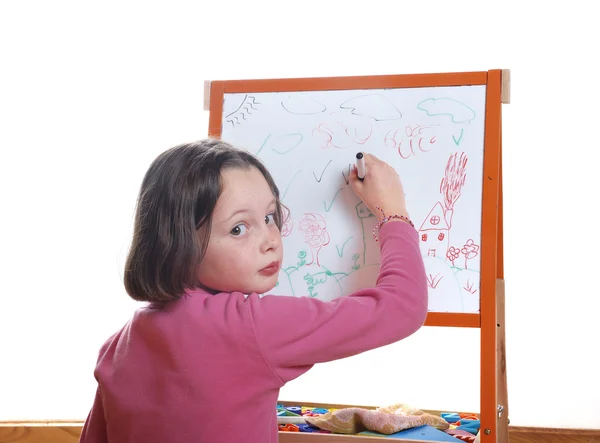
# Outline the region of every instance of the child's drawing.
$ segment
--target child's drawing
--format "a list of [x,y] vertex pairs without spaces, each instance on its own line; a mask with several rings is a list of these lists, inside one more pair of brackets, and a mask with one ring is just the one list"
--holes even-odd
[[[428,282],[430,297],[434,303],[441,297],[440,303],[449,304],[456,307],[461,313],[465,308],[465,303],[470,303],[471,311],[477,307],[472,305],[475,300],[473,296],[479,289],[479,272],[468,270],[468,260],[475,258],[478,254],[479,246],[471,239],[467,239],[462,246],[451,245],[451,232],[455,215],[454,208],[461,195],[466,180],[468,159],[466,153],[452,153],[448,159],[439,189],[442,199],[434,204],[419,228],[419,235],[421,251],[425,261],[428,265]],[[463,262],[459,261],[462,254]],[[465,264],[461,269],[460,264]]]
[[350,176],[352,167],[352,165],[353,164],[349,163],[346,171],[345,168],[341,171],[342,176],[346,185],[349,185]]
[[478,290],[474,282],[471,282],[470,279],[468,279],[464,287],[463,285],[463,289],[471,294],[475,294],[477,291]]
[[432,131],[433,126],[422,126],[417,124],[415,125],[406,125],[404,129],[392,129],[385,134],[384,141],[384,146],[397,150],[401,158],[406,159],[416,155],[419,151],[424,153],[430,151],[433,147],[437,140]]
[[440,192],[443,197],[442,201],[444,208],[444,213],[447,214],[447,221],[451,227],[454,210],[454,207],[461,195],[461,191],[465,183],[466,177],[467,157],[464,152],[459,155],[455,153],[450,156],[446,165],[445,174],[440,183]]
[[425,265],[427,278],[429,300],[430,306],[443,307],[445,311],[458,312],[463,312],[464,308],[463,295],[459,279],[456,274],[456,270],[450,267],[443,257],[424,256],[423,259]]
[[[466,178],[467,158],[465,153],[452,153],[447,162],[444,176],[441,180],[439,190],[442,197],[441,201],[436,202],[419,228],[419,232],[421,248],[423,255],[429,256],[447,258],[450,246],[450,231],[451,231],[455,205],[461,195],[461,191],[465,183]],[[452,262],[457,259],[453,258]]]
[[343,149],[358,145],[363,145],[368,141],[372,134],[373,130],[370,120],[367,118],[338,112],[336,113],[331,113],[326,121],[319,123],[312,131],[313,138],[317,146],[325,149],[332,148]]
[[264,140],[259,149],[256,151],[255,155],[259,156],[263,150],[270,150],[280,155],[284,155],[290,152],[296,148],[302,143],[304,136],[300,133],[287,133],[276,135],[270,133]]
[[459,257],[461,252],[460,248],[457,248],[453,246],[449,246],[446,254],[446,258],[449,260],[453,267],[456,267],[455,262]]
[[454,135],[452,135],[453,141],[457,147],[459,146],[461,141],[462,141],[464,133],[464,128],[461,128],[460,134],[456,136]]
[[427,281],[428,287],[435,289],[436,289],[444,277],[439,274],[439,273],[434,276],[433,274],[429,273],[427,276]]
[[334,272],[322,265],[306,268],[312,264],[306,261],[307,255],[306,251],[302,250],[296,256],[295,263],[281,270],[276,291],[285,291],[280,293],[295,295],[307,295],[310,297],[318,297],[324,300],[331,300],[343,295],[342,287],[340,281],[349,274],[342,272]]
[[323,209],[326,211],[324,212],[329,212],[333,206],[334,203],[339,194],[343,189],[344,188],[339,188],[335,193],[333,197],[329,203],[327,201],[323,201]]
[[367,117],[377,121],[396,120],[402,118],[402,114],[393,103],[380,94],[375,93],[371,94],[361,95],[350,99],[344,102],[340,106],[341,109],[346,109],[351,110],[351,113],[355,115]]
[[431,312],[479,312],[482,180],[484,121],[475,117],[485,111],[485,86],[463,87],[312,91],[273,93],[225,94],[222,138],[257,154],[272,174],[284,205],[281,230],[284,252],[283,262],[273,294],[314,297],[327,301],[375,284],[381,264],[380,244],[372,238],[378,218],[360,200],[352,190],[350,179],[357,151],[372,153],[397,169],[404,185],[408,209],[417,230],[416,235],[425,265]]
[[299,230],[304,235],[305,243],[307,243],[310,249],[311,255],[310,261],[306,263],[307,266],[316,262],[317,266],[320,266],[319,259],[319,253],[322,248],[330,243],[330,236],[327,231],[325,219],[319,213],[305,213],[299,221]]
[[475,119],[476,115],[475,111],[463,103],[453,99],[447,98],[431,98],[424,100],[417,105],[417,109],[426,112],[428,116],[450,116],[453,123],[459,123],[470,122]]
[[289,134],[283,134],[272,138],[272,143],[271,150],[278,154],[282,155],[286,154],[294,149],[299,146],[303,139],[303,135],[299,133],[291,133]]
[[284,201],[289,190],[294,182],[302,172],[302,170],[300,170],[295,173],[287,184],[281,196],[281,201]]
[[282,209],[282,217],[283,221],[281,231],[281,235],[282,237],[286,237],[290,235],[294,227],[293,219],[290,214],[289,210],[284,207]]
[[314,171],[313,170],[313,175],[316,181],[320,183],[327,168],[331,163],[332,160],[329,160],[326,165],[325,167],[320,173],[318,178]]
[[475,244],[473,240],[472,239],[468,239],[461,250],[462,253],[465,258],[464,265],[464,269],[468,269],[468,260],[475,258],[478,255],[479,251],[479,245]]
[[244,121],[252,114],[257,111],[260,104],[253,95],[245,95],[236,110],[230,113],[225,116],[225,121],[235,127],[240,124]]
[[419,228],[419,233],[421,249],[423,255],[445,257],[449,246],[449,237],[450,225],[447,220],[443,209],[440,202],[436,203]]
[[289,95],[283,100],[281,102],[281,106],[288,112],[297,115],[315,115],[326,111],[326,106],[323,104],[313,99],[308,94],[302,93],[301,94]]
[[360,202],[355,208],[358,217],[361,223],[362,239],[362,251],[357,258],[361,261],[363,266],[369,264],[378,264],[380,258],[378,245],[373,242],[370,236],[377,223],[376,217],[364,203]]

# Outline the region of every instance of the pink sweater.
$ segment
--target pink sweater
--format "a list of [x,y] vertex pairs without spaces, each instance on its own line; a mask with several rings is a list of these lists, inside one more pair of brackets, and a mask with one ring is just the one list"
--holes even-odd
[[212,295],[201,290],[190,292],[180,300],[161,310],[140,308],[130,321],[102,347],[95,372],[98,387],[94,403],[83,429],[80,443],[276,443],[278,439],[276,417],[276,405],[280,388],[287,382],[308,371],[314,364],[347,357],[401,340],[417,331],[424,324],[428,303],[426,279],[416,231],[404,222],[385,223],[380,232],[381,268],[376,287],[365,289],[329,302],[307,297],[244,295],[240,293],[223,293]]

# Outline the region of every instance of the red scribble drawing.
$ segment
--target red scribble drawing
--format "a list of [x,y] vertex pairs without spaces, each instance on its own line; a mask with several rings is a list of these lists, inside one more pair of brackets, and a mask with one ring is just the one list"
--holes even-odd
[[477,290],[477,289],[472,282],[471,283],[469,278],[463,288],[464,289],[468,292],[472,294],[473,294],[478,291]]
[[454,153],[450,156],[446,166],[444,179],[443,177],[440,184],[440,192],[443,198],[443,203],[445,211],[448,215],[449,224],[451,225],[455,204],[460,197],[462,188],[464,185],[466,177],[467,157],[463,151],[459,156],[458,153]]
[[460,249],[453,246],[450,246],[446,254],[446,258],[451,261],[452,265],[455,266],[455,260],[457,260],[460,255]]
[[327,232],[325,219],[319,214],[315,213],[305,213],[299,221],[299,230],[304,234],[305,241],[310,247],[312,256],[310,261],[305,264],[310,265],[316,261],[318,267],[320,266],[318,254],[322,248],[330,243],[330,234]]
[[286,237],[290,235],[293,229],[294,225],[293,220],[290,215],[290,211],[285,208],[282,208],[282,214],[283,222],[281,230],[281,235],[282,237]]
[[475,244],[473,239],[468,239],[467,241],[461,250],[461,251],[465,258],[465,269],[467,269],[468,268],[467,263],[468,260],[476,257],[479,253],[479,249],[480,249],[479,245]]
[[398,153],[404,160],[416,155],[415,150],[418,149],[422,152],[427,152],[431,150],[436,142],[436,135],[426,134],[422,131],[433,128],[430,126],[410,125],[406,125],[403,132],[399,129],[392,130],[388,131],[384,137],[384,143],[386,147],[397,149]]
[[313,137],[318,147],[326,149],[329,148],[348,148],[354,144],[363,145],[368,141],[372,134],[372,127],[370,121],[366,118],[358,116],[341,115],[341,113],[331,113],[329,121],[320,123],[313,131]]
[[447,162],[445,170],[445,174],[440,183],[440,192],[442,196],[441,201],[436,202],[419,229],[422,252],[429,256],[437,256],[439,250],[441,256],[450,260],[454,267],[454,262],[458,257],[457,248],[450,249],[450,234],[455,205],[461,195],[461,191],[466,179],[467,156],[464,152],[451,154]]
[[427,277],[427,282],[428,286],[434,289],[436,288],[444,277],[442,275],[441,277],[439,273],[434,276],[430,273]]

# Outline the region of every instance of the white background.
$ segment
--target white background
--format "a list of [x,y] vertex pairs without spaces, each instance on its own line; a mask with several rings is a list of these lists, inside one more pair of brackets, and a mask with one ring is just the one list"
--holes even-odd
[[[143,173],[157,154],[170,146],[206,136],[208,113],[202,111],[204,79],[225,79],[441,72],[510,68],[512,72],[512,103],[504,107],[504,169],[507,346],[511,425],[600,428],[598,341],[599,326],[597,205],[598,131],[597,43],[600,37],[591,3],[580,1],[534,7],[532,2],[455,1],[451,2],[361,1],[307,1],[295,3],[231,1],[211,4],[119,2],[9,1],[0,3],[0,185],[2,201],[0,220],[0,419],[84,419],[91,404],[95,387],[92,373],[99,345],[128,319],[136,306],[122,291],[122,265],[129,241],[135,198]],[[478,409],[478,343],[476,331],[425,328],[404,344],[402,353],[388,347],[371,353],[379,372],[343,364],[326,379],[310,373],[287,386],[281,396],[288,399],[341,402],[359,404],[398,402],[439,409]],[[394,367],[419,368],[414,378],[394,377]],[[374,379],[385,380],[385,390],[371,389]]]

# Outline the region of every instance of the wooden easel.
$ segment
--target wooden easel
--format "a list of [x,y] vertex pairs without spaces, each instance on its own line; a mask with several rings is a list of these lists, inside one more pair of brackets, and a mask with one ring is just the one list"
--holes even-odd
[[[506,377],[504,306],[505,293],[503,259],[502,159],[501,109],[502,103],[510,103],[510,70],[491,70],[478,72],[325,78],[258,80],[214,81],[205,83],[205,109],[210,110],[209,136],[220,138],[222,128],[223,98],[226,93],[292,92],[299,91],[459,86],[486,85],[486,100],[483,178],[483,191],[481,249],[480,313],[429,313],[425,326],[472,327],[480,329],[481,346],[480,379],[480,412],[481,428],[479,438],[480,443],[506,443],[508,439],[508,401]],[[343,435],[280,432],[280,442],[284,443],[371,442],[382,442],[381,438]],[[387,441],[414,443],[414,440],[385,439]]]

